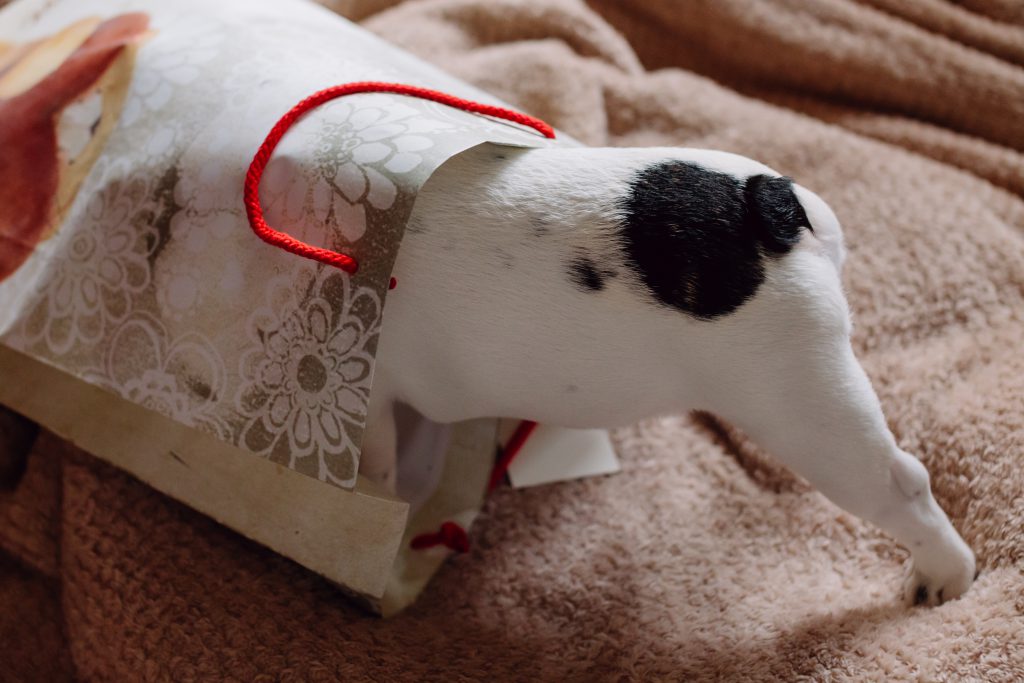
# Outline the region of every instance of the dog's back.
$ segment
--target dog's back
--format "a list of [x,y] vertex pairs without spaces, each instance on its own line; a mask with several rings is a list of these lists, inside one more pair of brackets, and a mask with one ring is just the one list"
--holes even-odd
[[448,161],[428,182],[417,201],[395,271],[400,286],[388,297],[377,380],[394,386],[396,394],[440,422],[487,415],[512,415],[572,426],[623,424],[649,415],[708,403],[710,385],[724,381],[719,365],[729,362],[729,344],[743,346],[755,327],[767,340],[766,319],[784,335],[792,326],[765,295],[779,281],[807,282],[808,273],[819,272],[827,282],[819,294],[839,294],[837,277],[821,254],[840,264],[841,238],[838,222],[820,199],[754,160],[721,152],[667,148],[633,149],[556,148],[523,150],[485,145]]
[[820,198],[760,164],[732,154],[684,149],[556,149],[512,150],[483,147],[449,161],[429,181],[419,196],[395,270],[399,288],[388,299],[362,461],[384,482],[395,480],[393,405],[400,400],[441,423],[488,415],[527,418],[559,426],[616,426],[654,415],[704,408],[722,416],[844,508],[881,526],[912,551],[915,566],[906,587],[906,598],[936,604],[965,592],[975,578],[975,558],[932,497],[926,468],[899,447],[850,342],[850,318],[839,277],[844,252],[838,220]]

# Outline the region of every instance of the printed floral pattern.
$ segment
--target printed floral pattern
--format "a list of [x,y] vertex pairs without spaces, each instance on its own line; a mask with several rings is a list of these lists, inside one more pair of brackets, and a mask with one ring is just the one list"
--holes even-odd
[[[366,94],[334,101],[307,115],[284,137],[267,170],[260,191],[269,223],[315,245],[349,249],[361,259],[355,275],[316,265],[257,241],[248,226],[242,199],[242,179],[252,155],[277,119],[300,98],[332,84],[361,80],[406,81],[473,98],[478,94],[351,26],[329,21],[313,6],[295,5],[284,23],[270,0],[181,1],[160,4],[149,0],[53,0],[42,13],[46,20],[145,9],[149,28],[135,43],[133,69],[117,106],[118,118],[53,238],[32,244],[8,279],[0,281],[0,342],[105,388],[127,400],[302,473],[345,488],[355,483],[388,278],[415,195],[436,166],[460,150],[486,140],[543,145],[536,134],[417,99],[387,94]],[[96,121],[105,122],[101,89],[71,103],[56,122],[62,155],[89,154]]]
[[[107,386],[132,402],[162,414],[184,425],[204,430],[222,439],[230,438],[231,428],[227,421],[217,414],[218,401],[226,389],[226,379],[222,361],[210,342],[199,334],[188,333],[168,343],[166,329],[159,321],[146,314],[136,314],[119,327],[111,338],[105,361],[105,373],[90,379],[96,383]],[[124,358],[132,358],[134,362],[126,363]]]
[[[249,322],[249,335],[259,345],[241,359],[242,384],[236,406],[248,419],[241,433],[245,447],[291,468],[345,486],[355,482],[357,448],[352,435],[360,432],[369,396],[373,354],[380,326],[381,303],[377,293],[367,287],[353,290],[350,278],[332,268],[306,269],[298,282],[309,280],[308,295],[300,295],[291,276],[280,278],[270,286],[272,304],[255,311]],[[348,457],[329,459],[327,455]]]
[[[268,192],[267,208],[277,220],[286,225],[301,224],[305,209],[312,207],[311,219],[318,224],[332,227],[349,243],[357,241],[366,233],[366,209],[387,210],[392,208],[399,192],[395,177],[410,173],[419,167],[434,144],[429,134],[452,129],[450,125],[423,118],[418,110],[402,102],[401,96],[367,95],[356,100],[332,102],[324,107],[326,119],[317,127],[299,127],[285,138],[281,151],[269,164],[265,181]],[[288,154],[292,146],[310,150],[319,173],[311,183],[294,169],[295,154]]]
[[100,191],[90,196],[81,215],[80,230],[61,232],[53,241],[54,246],[60,242],[62,256],[49,262],[45,277],[39,278],[45,287],[39,292],[26,326],[28,339],[42,339],[50,351],[57,354],[67,354],[75,344],[96,345],[103,339],[110,327],[124,320],[133,308],[133,296],[145,291],[150,283],[149,257],[156,242],[154,228],[146,222],[147,215],[136,213],[136,203],[146,192],[146,181],[126,178],[127,169],[121,167],[110,172],[111,178]]
[[[139,66],[121,116],[123,126],[132,126],[142,123],[149,124],[151,130],[139,152],[143,152],[151,159],[159,159],[171,154],[187,142],[187,120],[164,115],[176,95],[202,77],[204,68],[220,54],[225,30],[223,25],[209,17],[182,14],[160,28],[147,46],[145,59]],[[183,35],[189,36],[187,49],[183,49],[179,39]]]

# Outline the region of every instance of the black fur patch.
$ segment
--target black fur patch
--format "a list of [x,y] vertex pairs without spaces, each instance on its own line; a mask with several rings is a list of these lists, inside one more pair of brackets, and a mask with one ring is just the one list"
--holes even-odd
[[754,220],[754,227],[758,232],[761,243],[767,250],[780,254],[788,252],[800,239],[802,228],[811,229],[809,220],[802,206],[797,199],[792,189],[792,179],[785,177],[775,177],[764,175],[757,175],[747,179],[745,186],[746,201],[748,208],[755,208],[754,212],[748,212]]
[[600,269],[588,257],[582,256],[573,260],[569,265],[569,274],[574,283],[586,291],[602,291],[606,285],[606,280],[615,275],[614,271]]
[[658,301],[701,319],[711,319],[733,312],[753,296],[764,279],[764,255],[782,255],[792,248],[809,222],[792,189],[792,179],[759,175],[743,180],[687,162],[671,160],[649,166],[637,174],[622,205],[623,212],[622,237],[629,264]]

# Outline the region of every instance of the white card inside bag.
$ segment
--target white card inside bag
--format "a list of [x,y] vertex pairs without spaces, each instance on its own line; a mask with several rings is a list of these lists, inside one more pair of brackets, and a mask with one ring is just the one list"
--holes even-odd
[[[618,472],[621,468],[607,430],[597,429],[570,429],[544,425],[538,425],[509,466],[508,475],[513,487],[522,488]],[[503,420],[502,425],[502,443],[506,442],[516,425],[517,421]]]

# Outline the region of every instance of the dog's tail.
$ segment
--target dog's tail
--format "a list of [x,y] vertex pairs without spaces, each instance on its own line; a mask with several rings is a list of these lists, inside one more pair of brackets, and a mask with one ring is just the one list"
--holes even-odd
[[760,174],[748,178],[744,187],[748,225],[759,241],[767,251],[778,254],[787,253],[801,238],[804,230],[813,230],[810,220],[795,193],[793,180],[789,177]]

